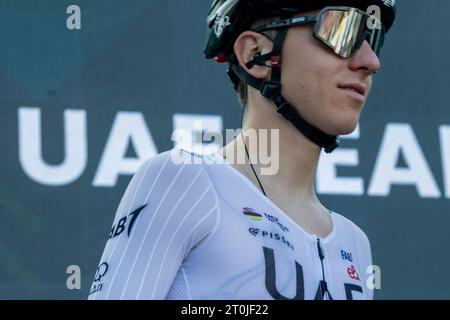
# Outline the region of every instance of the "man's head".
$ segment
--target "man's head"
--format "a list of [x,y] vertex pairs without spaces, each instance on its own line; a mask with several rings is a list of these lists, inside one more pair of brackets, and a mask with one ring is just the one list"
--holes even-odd
[[233,45],[240,33],[250,29],[255,22],[262,19],[266,19],[277,17],[288,17],[298,13],[302,13],[314,10],[318,10],[327,6],[348,6],[358,8],[364,11],[372,10],[374,5],[378,7],[381,12],[374,12],[381,16],[381,20],[387,33],[395,21],[396,4],[396,0],[214,0],[208,15],[208,24],[207,41],[205,49],[205,55],[207,59],[214,58],[221,60],[227,59],[233,52]]
[[[278,112],[282,114],[310,139],[331,151],[336,145],[334,135],[351,133],[358,122],[361,109],[370,90],[372,82],[371,75],[379,70],[380,63],[377,55],[383,43],[384,35],[392,25],[395,17],[395,0],[323,0],[217,0],[211,11],[209,20],[211,31],[205,51],[207,57],[215,57],[219,61],[228,61],[230,65],[229,75],[236,88],[244,89],[248,84],[252,91],[260,91],[263,96],[275,102]],[[295,121],[290,104],[301,114]],[[353,7],[340,8],[336,5],[344,5]],[[373,14],[381,19],[370,19]],[[367,10],[373,10],[368,15]]]

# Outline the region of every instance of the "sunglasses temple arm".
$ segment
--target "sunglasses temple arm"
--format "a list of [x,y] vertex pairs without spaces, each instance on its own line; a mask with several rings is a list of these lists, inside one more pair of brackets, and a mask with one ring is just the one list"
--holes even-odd
[[267,25],[262,26],[252,29],[252,31],[259,32],[261,32],[269,30],[275,30],[282,29],[295,26],[301,26],[317,22],[317,20],[316,16],[304,16],[302,17],[298,17],[275,21]]

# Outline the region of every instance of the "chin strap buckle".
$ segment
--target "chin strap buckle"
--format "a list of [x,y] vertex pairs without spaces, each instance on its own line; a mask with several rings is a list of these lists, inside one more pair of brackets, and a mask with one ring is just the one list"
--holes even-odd
[[272,100],[278,95],[281,93],[281,84],[276,82],[269,81],[265,81],[262,86],[261,90],[260,90],[262,95],[267,98]]
[[330,153],[331,153],[339,146],[341,141],[340,142],[340,138],[341,137],[337,136],[335,141],[330,145],[324,148],[324,151],[329,154]]

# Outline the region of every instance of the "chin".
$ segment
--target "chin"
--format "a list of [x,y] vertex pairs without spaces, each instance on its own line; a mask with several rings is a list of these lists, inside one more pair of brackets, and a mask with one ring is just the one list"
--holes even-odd
[[339,129],[335,135],[340,135],[340,136],[344,135],[348,135],[354,132],[357,127],[358,122],[354,123],[353,123]]
[[327,134],[332,135],[340,135],[338,136],[347,135],[353,133],[357,127],[360,119],[359,114],[355,115],[357,114],[350,115],[347,117],[335,117],[334,119],[330,120],[326,126],[324,126],[328,129],[323,131],[327,133]]

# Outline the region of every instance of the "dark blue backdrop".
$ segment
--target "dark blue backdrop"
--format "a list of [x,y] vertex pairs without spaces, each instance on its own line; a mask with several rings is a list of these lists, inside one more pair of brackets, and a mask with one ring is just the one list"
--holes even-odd
[[[0,6],[0,129],[3,150],[0,154],[0,298],[86,298],[118,204],[133,171],[141,160],[174,147],[170,134],[181,125],[176,119],[213,119],[215,129],[239,128],[240,107],[224,72],[226,67],[203,61],[202,49],[205,35],[205,20],[210,0],[79,0],[75,2],[63,0],[1,0]],[[344,140],[338,162],[337,178],[356,181],[356,188],[336,187],[330,179],[322,175],[318,190],[321,200],[330,208],[352,219],[365,230],[371,240],[374,262],[381,267],[381,290],[376,291],[376,299],[450,298],[450,204],[450,119],[449,114],[450,84],[450,2],[445,0],[421,1],[400,1],[397,23],[384,45],[382,72],[376,76],[371,98],[365,108],[357,137]],[[78,265],[81,271],[81,289],[69,290],[66,285],[68,265]],[[81,30],[67,28],[67,6],[77,4],[81,11]]]

